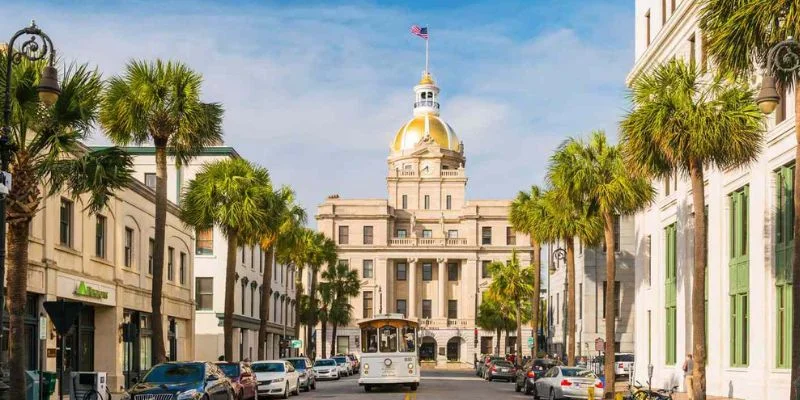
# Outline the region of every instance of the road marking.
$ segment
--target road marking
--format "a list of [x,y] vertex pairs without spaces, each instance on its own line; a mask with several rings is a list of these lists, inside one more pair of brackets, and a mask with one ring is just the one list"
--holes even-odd
[[421,377],[422,380],[432,380],[453,381],[482,381],[483,379],[476,377]]
[[404,399],[405,400],[416,400],[417,396],[416,393],[406,393]]

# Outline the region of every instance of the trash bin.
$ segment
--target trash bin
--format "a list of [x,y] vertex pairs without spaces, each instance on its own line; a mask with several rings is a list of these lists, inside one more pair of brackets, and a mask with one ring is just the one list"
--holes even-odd
[[39,380],[40,378],[39,371],[33,370],[28,370],[25,374],[25,385],[26,397],[29,399],[39,399]]
[[50,371],[44,371],[42,374],[44,381],[44,392],[47,398],[49,398],[55,393],[57,377],[57,373]]

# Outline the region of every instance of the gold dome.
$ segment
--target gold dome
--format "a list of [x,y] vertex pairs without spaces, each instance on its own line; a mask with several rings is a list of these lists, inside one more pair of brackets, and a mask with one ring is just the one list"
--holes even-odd
[[392,142],[391,149],[394,152],[415,148],[413,147],[428,133],[436,144],[443,148],[458,152],[460,146],[460,142],[453,129],[438,116],[431,114],[423,114],[415,117],[401,127]]
[[418,85],[435,85],[435,83],[432,77],[429,73],[424,73],[423,76],[419,82]]

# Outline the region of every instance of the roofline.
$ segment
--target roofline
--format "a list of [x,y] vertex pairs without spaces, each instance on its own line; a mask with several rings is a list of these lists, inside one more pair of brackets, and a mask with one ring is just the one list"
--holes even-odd
[[[228,146],[213,146],[204,148],[196,154],[199,156],[208,155],[229,155],[235,158],[241,158],[238,152],[232,147]],[[155,146],[120,146],[119,148],[133,155],[155,155]],[[101,150],[112,146],[87,146],[92,150]]]

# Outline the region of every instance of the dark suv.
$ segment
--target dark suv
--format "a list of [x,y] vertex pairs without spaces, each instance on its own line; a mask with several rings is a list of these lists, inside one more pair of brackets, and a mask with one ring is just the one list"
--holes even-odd
[[515,391],[519,392],[524,390],[525,394],[531,394],[534,387],[535,380],[539,378],[549,369],[554,366],[561,365],[560,361],[549,359],[533,359],[528,361],[516,371],[515,384]]

